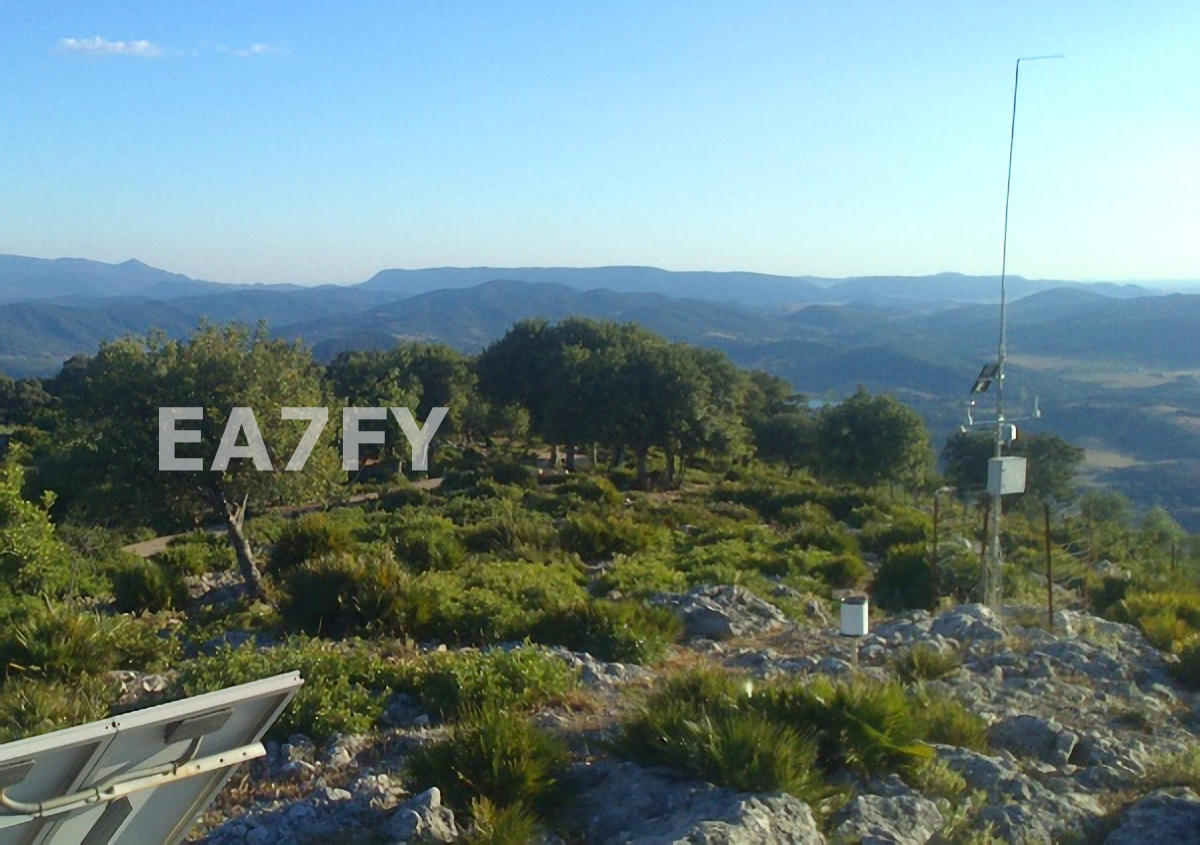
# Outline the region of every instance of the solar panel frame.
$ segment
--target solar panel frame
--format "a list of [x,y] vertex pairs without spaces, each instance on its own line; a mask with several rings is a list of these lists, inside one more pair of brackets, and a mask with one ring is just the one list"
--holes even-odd
[[[42,802],[96,787],[115,777],[127,779],[146,769],[180,760],[189,750],[220,768],[176,780],[164,777],[161,783],[125,796],[132,806],[122,815],[112,811],[102,823],[109,801],[81,804],[42,815],[17,814],[0,807],[0,845],[64,845],[86,841],[94,828],[97,832],[90,841],[112,845],[142,845],[150,842],[174,845],[182,840],[196,819],[219,793],[247,752],[260,753],[263,736],[304,682],[296,671],[257,681],[123,714],[112,718],[0,745],[0,768],[33,760],[34,764],[20,782],[4,790],[9,799],[30,803]],[[225,722],[215,718],[207,723],[216,728],[199,740],[199,750],[192,748],[194,731],[183,731],[175,741],[168,742],[168,732],[182,721],[229,709],[233,710]],[[97,826],[113,827],[109,833]],[[227,754],[231,765],[223,765]]]

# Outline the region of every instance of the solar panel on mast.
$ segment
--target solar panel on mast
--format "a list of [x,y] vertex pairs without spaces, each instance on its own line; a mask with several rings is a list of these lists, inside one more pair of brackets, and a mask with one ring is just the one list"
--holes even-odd
[[146,843],[178,843],[217,794],[238,765],[266,754],[261,739],[304,682],[297,672],[292,672],[0,746],[0,845],[142,845]]

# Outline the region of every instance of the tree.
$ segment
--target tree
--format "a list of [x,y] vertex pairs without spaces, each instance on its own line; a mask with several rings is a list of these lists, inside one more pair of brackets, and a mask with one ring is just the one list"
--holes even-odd
[[888,395],[872,396],[861,386],[854,395],[840,404],[825,407],[819,416],[815,438],[820,472],[828,478],[865,487],[894,483],[916,485],[926,480],[933,465],[933,452],[923,422],[917,414]]
[[816,419],[814,415],[791,411],[760,418],[753,426],[754,441],[759,458],[765,461],[784,463],[789,474],[798,468],[813,464],[816,457]]
[[[1075,480],[1078,468],[1084,457],[1084,451],[1053,434],[1034,434],[1019,438],[1006,450],[1006,454],[1028,458],[1026,492],[1031,500],[1038,504],[1048,501],[1070,502],[1076,497]],[[949,438],[940,455],[948,481],[962,491],[986,489],[988,460],[995,456],[995,433],[980,431],[969,433],[957,433]]]
[[[447,416],[437,430],[440,437],[465,433],[474,400],[475,377],[465,356],[448,346],[421,342],[400,343],[391,349],[342,352],[328,367],[327,373],[337,395],[353,407],[408,407],[418,420],[426,420],[434,407],[447,407]],[[402,464],[407,451],[407,443],[396,421],[390,416],[385,426],[387,434],[383,445],[363,447],[364,457],[391,458]]]
[[[86,365],[82,377],[62,397],[65,411],[75,425],[74,438],[66,445],[73,459],[87,467],[83,483],[93,506],[122,509],[130,522],[152,513],[179,522],[198,522],[204,515],[216,515],[225,525],[246,584],[253,595],[264,596],[262,580],[241,526],[249,500],[277,504],[307,501],[329,494],[340,476],[340,457],[329,435],[319,438],[301,472],[283,469],[308,427],[307,422],[281,419],[282,407],[330,407],[334,404],[321,370],[302,346],[269,338],[262,324],[254,332],[243,326],[202,326],[185,342],[167,341],[160,335],[106,342]],[[200,444],[176,446],[178,458],[202,458],[203,470],[161,471],[159,461],[161,408],[196,407],[203,408],[203,419],[179,427],[194,427],[201,432]],[[214,465],[217,447],[235,408],[251,408],[273,471],[260,471],[251,460],[234,458],[223,468]],[[238,440],[249,439],[250,431],[243,427]]]
[[21,497],[24,475],[21,450],[15,448],[0,465],[0,610],[12,596],[45,594],[59,599],[69,592],[72,582],[69,551],[57,535],[47,513],[53,497],[46,495],[42,507]]

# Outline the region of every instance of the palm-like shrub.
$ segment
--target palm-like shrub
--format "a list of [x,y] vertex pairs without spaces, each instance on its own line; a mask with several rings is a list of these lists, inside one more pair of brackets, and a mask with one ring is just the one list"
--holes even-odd
[[569,762],[569,750],[563,741],[531,725],[524,716],[491,705],[466,713],[449,738],[416,750],[408,758],[408,776],[415,791],[438,785],[449,805],[465,811],[474,799],[485,798],[498,807],[520,806],[546,813],[560,803],[563,792],[560,779]]

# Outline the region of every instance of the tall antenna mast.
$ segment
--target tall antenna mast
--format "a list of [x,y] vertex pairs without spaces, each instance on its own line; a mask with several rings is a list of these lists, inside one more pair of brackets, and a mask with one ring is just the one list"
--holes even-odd
[[[1003,395],[1006,354],[1006,276],[1007,236],[1015,130],[1019,83],[1020,62],[1064,58],[1060,55],[1029,56],[1016,59],[1006,190],[1000,288],[1000,327],[995,378],[997,384],[995,458],[1001,458],[1006,432],[1006,419],[1004,414]],[[1002,509],[1002,494],[997,480],[996,490],[992,493],[991,522],[991,535],[983,582],[985,604],[995,609],[999,608],[1002,591],[1002,554],[1000,541]]]

